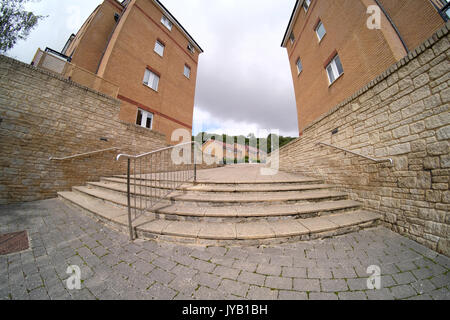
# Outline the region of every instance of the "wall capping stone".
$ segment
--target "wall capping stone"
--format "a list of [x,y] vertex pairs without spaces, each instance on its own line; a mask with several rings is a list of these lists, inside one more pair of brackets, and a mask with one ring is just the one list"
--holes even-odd
[[100,92],[92,89],[70,80],[61,76],[57,74],[31,65],[7,56],[0,54],[0,62],[4,62],[8,63],[12,65],[18,65],[40,73],[53,78],[57,79],[66,83],[102,97],[110,100],[120,105],[120,100]]

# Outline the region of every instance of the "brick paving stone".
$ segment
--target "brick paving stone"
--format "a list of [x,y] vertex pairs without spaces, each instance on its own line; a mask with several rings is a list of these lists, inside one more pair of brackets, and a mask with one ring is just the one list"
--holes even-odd
[[292,290],[293,284],[293,280],[290,278],[276,277],[272,276],[268,276],[266,279],[265,283],[265,287],[276,289],[279,289]]
[[147,291],[150,295],[156,299],[161,300],[170,300],[174,298],[176,296],[177,292],[174,290],[157,282],[151,286]]
[[159,282],[163,284],[169,284],[176,276],[173,274],[165,271],[159,268],[156,268],[147,276],[151,279]]
[[285,267],[284,267],[282,269],[282,275],[283,277],[302,278],[307,278],[306,269],[306,268]]
[[[31,249],[22,253],[0,257],[0,299],[48,299],[57,300],[88,299],[112,300],[143,299],[269,299],[292,300],[319,299],[366,299],[374,300],[409,299],[416,300],[433,299],[442,300],[449,299],[450,269],[450,259],[382,227],[326,239],[264,246],[211,246],[205,247],[161,242],[137,240],[131,244],[126,235],[115,231],[54,199],[10,207],[0,215],[0,230],[14,231],[16,227],[28,230],[31,240]],[[65,281],[69,276],[66,272],[68,264],[78,264],[82,270],[82,290],[72,291],[67,289]],[[371,265],[381,266],[382,290],[368,290],[366,269]],[[33,210],[32,219],[24,219],[18,213]],[[14,220],[14,230],[10,225]]]
[[207,273],[199,273],[192,279],[197,282],[201,285],[205,287],[208,287],[212,289],[217,289],[221,282],[221,278],[215,275]]
[[356,279],[347,279],[347,283],[350,291],[360,291],[367,290],[367,278],[358,278]]
[[270,264],[275,266],[286,267],[292,267],[293,265],[293,259],[292,257],[284,256],[272,256],[270,260]]
[[242,271],[238,278],[238,281],[250,284],[254,284],[256,285],[263,286],[265,281],[265,276],[258,274],[254,273],[250,273],[246,271]]
[[308,300],[308,297],[306,293],[304,292],[300,292],[290,291],[280,290],[279,293],[279,300]]
[[255,272],[259,264],[246,261],[236,260],[233,264],[233,268],[234,268],[242,270],[253,273],[254,272]]
[[447,273],[445,276],[444,274],[431,277],[430,280],[437,288],[439,288],[450,285],[450,273]]
[[338,300],[338,296],[337,295],[333,293],[317,292],[313,292],[309,293],[309,300]]
[[209,261],[213,256],[213,254],[211,252],[203,250],[195,250],[189,255],[192,257],[196,259],[202,260],[205,261]]
[[199,270],[201,272],[211,272],[215,269],[216,265],[212,263],[206,262],[202,260],[194,260],[192,263],[192,267],[195,269]]
[[232,294],[236,296],[242,297],[246,297],[248,290],[250,286],[249,284],[241,283],[242,282],[233,281],[228,279],[224,279],[218,289],[220,291],[222,291],[228,294]]
[[450,293],[448,289],[441,288],[441,289],[434,290],[429,293],[433,300],[450,300]]
[[423,279],[425,280],[419,280],[415,282],[410,283],[411,286],[421,295],[425,293],[428,293],[438,288],[429,280],[427,279]]
[[381,286],[382,288],[386,288],[391,287],[397,285],[396,281],[394,279],[391,275],[385,275],[381,276]]
[[226,294],[223,293],[217,290],[214,290],[210,288],[201,286],[195,292],[193,295],[194,299],[205,300],[226,300]]
[[339,267],[333,267],[332,269],[333,277],[337,279],[345,279],[358,277],[354,269],[350,267],[343,267],[337,266]]
[[241,270],[236,269],[218,265],[214,270],[214,272],[213,273],[219,276],[219,277],[229,279],[236,280],[241,271]]
[[319,292],[321,291],[320,286],[320,281],[317,279],[294,279],[293,282],[293,286],[294,290],[304,292],[311,292],[311,291],[315,292]]
[[332,292],[347,291],[348,287],[346,281],[341,279],[337,280],[333,279],[321,279],[320,282],[322,291],[327,292]]
[[392,275],[393,279],[395,280],[397,284],[401,285],[404,284],[408,284],[416,281],[416,279],[412,273],[410,272],[402,272],[404,273],[400,273]]
[[367,300],[367,296],[365,292],[363,291],[359,291],[355,292],[339,292],[338,294],[339,300]]
[[282,270],[281,266],[265,265],[259,264],[261,265],[258,265],[256,272],[257,273],[264,275],[280,276],[282,271]]
[[267,288],[264,288],[256,286],[250,286],[249,290],[248,291],[247,298],[251,300],[277,300],[278,296],[278,291]]
[[312,279],[316,279],[327,278],[329,279],[334,277],[333,276],[330,268],[327,268],[320,267],[316,268],[307,268],[307,272],[308,278]]
[[401,285],[390,288],[390,289],[393,295],[396,299],[403,299],[418,295],[417,294],[417,293],[412,286],[408,285]]

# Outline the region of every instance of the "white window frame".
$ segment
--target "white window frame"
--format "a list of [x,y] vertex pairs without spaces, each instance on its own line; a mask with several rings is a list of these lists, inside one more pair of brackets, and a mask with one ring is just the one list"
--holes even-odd
[[[344,72],[343,68],[342,63],[338,54],[336,54],[336,55],[326,67],[326,72],[328,77],[329,83],[329,85],[333,84],[334,82],[342,76]],[[339,69],[337,63],[338,59],[343,71],[340,73],[339,74]],[[330,70],[331,72],[334,79],[333,80],[330,76]]]
[[306,12],[308,11],[311,4],[311,0],[305,0],[303,4],[303,8],[305,11]]
[[295,36],[293,32],[292,31],[289,37],[291,44],[294,44],[295,40]]
[[[187,65],[185,63],[184,68],[184,76],[189,79],[190,79],[191,73],[191,68]],[[188,74],[186,74],[187,72],[185,71],[188,71]]]
[[143,81],[144,85],[145,85],[157,92],[158,92],[159,83],[160,79],[160,76],[149,69],[147,68],[144,75],[144,79]]
[[[155,44],[154,51],[159,55],[162,57],[164,56],[165,46],[161,41],[157,40]],[[160,52],[158,50],[160,47],[162,52]]]
[[[299,76],[302,71],[303,69],[302,63],[300,58],[299,57],[296,61],[297,72],[299,73],[297,73]],[[299,65],[299,61],[300,63],[300,68]]]
[[[323,23],[324,22],[320,21],[319,22],[316,27],[315,30],[316,34],[318,38],[319,42],[320,43],[327,33]],[[322,27],[324,32],[324,33],[321,38],[321,35],[320,37],[319,31],[320,27]]]
[[[151,130],[153,129],[154,115],[153,113],[138,108],[138,112],[136,122],[137,125]],[[141,123],[138,123],[139,117],[139,113],[141,113]],[[147,126],[147,120],[150,119],[150,127]]]
[[173,26],[172,22],[171,22],[164,14],[161,19],[161,22],[167,29],[171,31]]
[[187,48],[190,52],[194,54],[195,53],[195,49],[193,45],[192,44],[188,44]]

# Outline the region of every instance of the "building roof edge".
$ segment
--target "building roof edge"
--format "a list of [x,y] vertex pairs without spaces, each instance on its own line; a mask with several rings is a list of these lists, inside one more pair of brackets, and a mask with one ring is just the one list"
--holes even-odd
[[295,20],[298,15],[299,9],[303,4],[304,0],[296,0],[296,4],[295,5],[290,19],[284,35],[283,40],[281,44],[281,47],[285,47],[288,38],[291,30],[292,30],[293,24]]
[[193,38],[186,30],[170,12],[160,1],[156,0],[151,0],[165,13],[172,21],[192,43],[200,52],[201,53],[205,52]]

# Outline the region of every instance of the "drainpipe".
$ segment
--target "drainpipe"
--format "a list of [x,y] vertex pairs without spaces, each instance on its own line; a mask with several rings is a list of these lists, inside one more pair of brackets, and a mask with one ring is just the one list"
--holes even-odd
[[400,32],[392,19],[379,0],[374,0],[383,12],[386,17],[395,31],[399,38],[403,46],[407,53],[411,52],[410,51],[407,46]]

